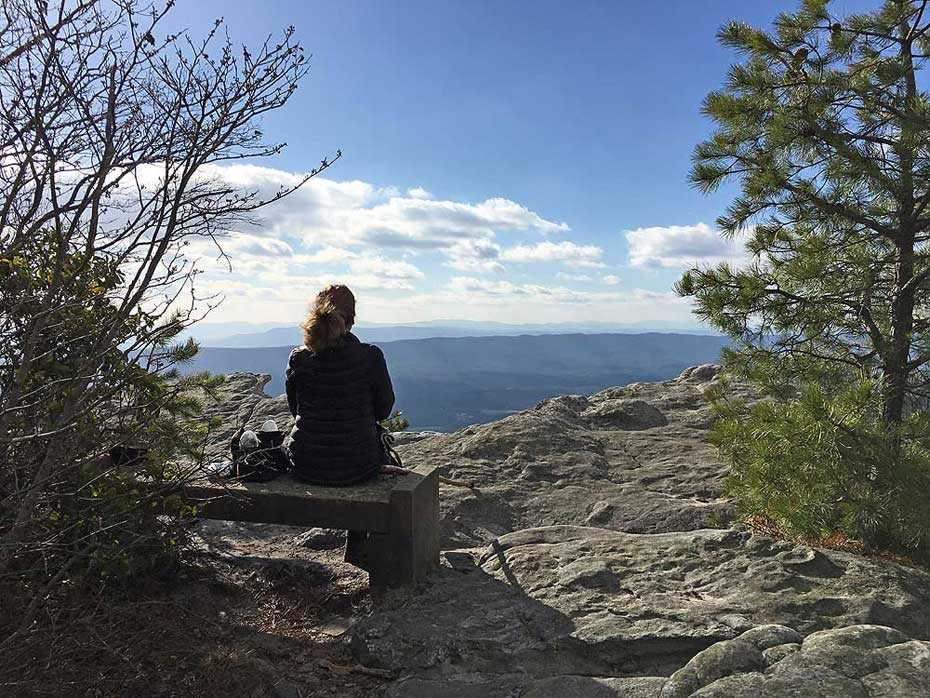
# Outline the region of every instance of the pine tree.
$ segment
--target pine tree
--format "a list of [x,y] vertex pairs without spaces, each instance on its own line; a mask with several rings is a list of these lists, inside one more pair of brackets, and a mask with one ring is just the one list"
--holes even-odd
[[718,222],[724,236],[745,236],[751,261],[745,266],[689,270],[678,283],[679,294],[695,297],[697,314],[732,337],[736,347],[726,358],[732,369],[758,381],[767,393],[784,398],[797,395],[805,383],[837,392],[865,376],[876,384],[880,423],[894,430],[930,391],[930,158],[930,105],[927,92],[921,89],[922,69],[930,51],[930,13],[927,0],[886,0],[872,12],[840,18],[833,15],[828,0],[804,0],[797,12],[780,14],[769,32],[735,21],[720,29],[719,40],[745,58],[730,69],[724,87],[707,96],[703,109],[717,127],[711,138],[697,147],[690,179],[705,193],[730,180],[738,181],[741,191]]

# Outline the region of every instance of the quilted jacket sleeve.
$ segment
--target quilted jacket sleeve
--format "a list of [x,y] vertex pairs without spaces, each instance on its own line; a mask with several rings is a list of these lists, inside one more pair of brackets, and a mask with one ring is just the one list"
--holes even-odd
[[371,381],[375,416],[376,420],[380,421],[389,417],[394,406],[395,396],[383,353],[379,348],[372,346],[373,361]]

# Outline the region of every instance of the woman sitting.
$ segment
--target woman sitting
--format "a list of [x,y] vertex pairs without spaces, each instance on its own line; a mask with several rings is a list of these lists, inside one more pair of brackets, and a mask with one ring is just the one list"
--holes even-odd
[[355,297],[345,285],[330,285],[317,295],[313,309],[302,325],[305,343],[291,352],[286,373],[286,392],[289,408],[296,421],[289,442],[294,476],[301,481],[322,485],[352,485],[374,477],[386,462],[379,437],[378,422],[390,416],[395,397],[383,354],[378,347],[360,342],[350,331],[355,320]]

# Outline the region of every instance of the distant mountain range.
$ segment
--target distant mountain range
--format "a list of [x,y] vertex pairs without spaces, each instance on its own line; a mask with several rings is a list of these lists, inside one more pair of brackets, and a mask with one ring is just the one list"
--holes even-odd
[[[520,324],[478,321],[446,320],[434,320],[399,324],[359,322],[353,330],[362,340],[374,343],[438,337],[464,337],[573,334],[633,333],[652,332],[673,332],[693,334],[709,334],[708,330],[696,325],[690,326],[663,322],[640,323],[572,323]],[[303,343],[298,323],[270,323],[256,324],[234,322],[230,323],[202,323],[194,326],[189,333],[204,347],[276,347]]]
[[[490,421],[528,407],[545,398],[565,394],[589,394],[611,386],[638,381],[657,381],[673,377],[689,365],[717,362],[727,339],[714,335],[655,333],[631,334],[588,334],[574,333],[509,336],[449,337],[377,342],[385,354],[397,396],[396,407],[406,415],[415,430],[451,431],[473,423]],[[284,392],[284,370],[289,352],[297,342],[277,347],[204,347],[186,370],[218,374],[242,371],[272,374],[272,380],[265,390],[273,396]],[[371,341],[367,326],[357,332],[363,340]]]

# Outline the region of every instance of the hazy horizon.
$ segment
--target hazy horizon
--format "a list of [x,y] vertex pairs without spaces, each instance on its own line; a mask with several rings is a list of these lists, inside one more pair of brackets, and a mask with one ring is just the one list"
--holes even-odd
[[[406,323],[357,322],[353,331],[363,341],[378,344],[395,341],[437,338],[498,337],[531,335],[602,334],[661,334],[720,335],[715,329],[695,324],[680,324],[658,320],[634,323],[592,322],[534,323],[508,323],[493,321],[439,319]],[[298,321],[253,323],[242,321],[227,322],[204,322],[195,324],[184,333],[184,337],[194,337],[202,347],[250,348],[291,347],[301,344],[302,336]]]

